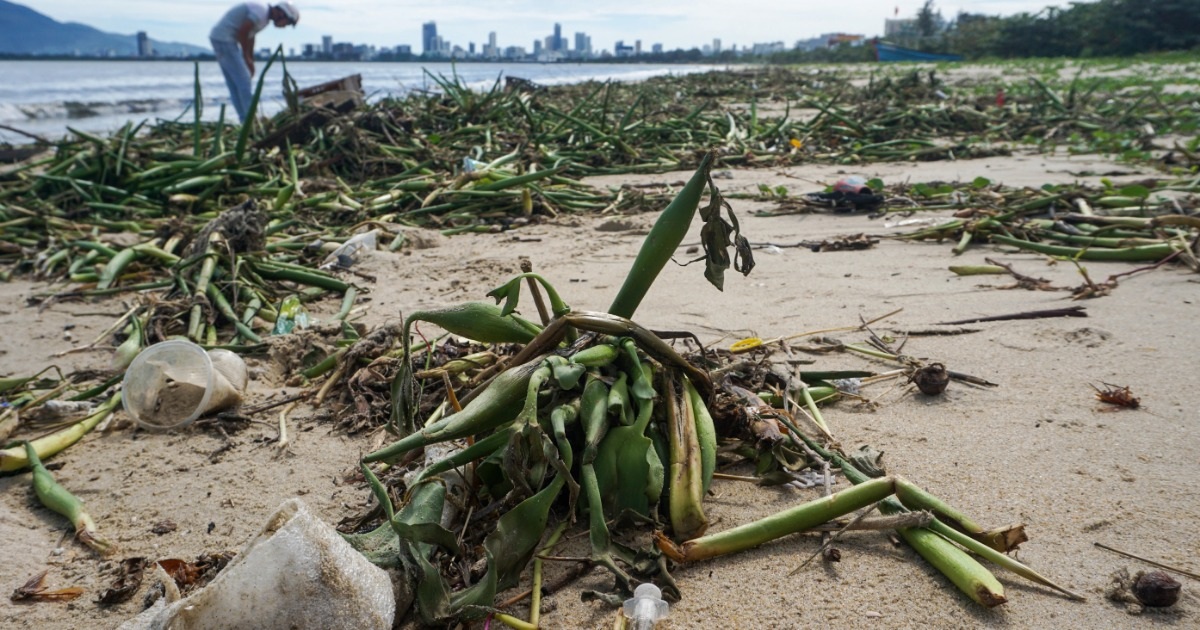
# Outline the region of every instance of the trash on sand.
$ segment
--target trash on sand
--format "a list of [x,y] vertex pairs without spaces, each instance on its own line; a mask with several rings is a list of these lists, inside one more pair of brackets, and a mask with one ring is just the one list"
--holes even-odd
[[323,270],[334,269],[345,269],[351,267],[357,260],[360,253],[363,249],[374,250],[377,244],[377,237],[379,230],[375,229],[354,236],[348,239],[325,258],[319,268]]
[[275,325],[272,332],[276,335],[288,334],[298,327],[302,329],[308,328],[313,323],[302,303],[297,295],[290,295],[282,301]]
[[669,611],[669,604],[663,599],[661,590],[652,583],[643,583],[636,587],[633,598],[628,599],[624,602],[623,611],[624,615],[632,621],[632,630],[652,630],[658,622],[666,617]]
[[170,429],[185,426],[206,413],[226,409],[239,403],[248,381],[248,372],[244,360],[235,353],[220,349],[206,351],[197,345],[185,340],[169,340],[150,347],[137,356],[124,376],[122,389],[124,408],[141,427],[151,429]]
[[169,602],[164,597],[141,614],[120,626],[121,630],[144,630],[167,627],[192,630],[243,627],[252,619],[254,627],[264,630],[299,628],[392,628],[396,608],[391,582],[386,571],[376,567],[349,546],[334,529],[322,522],[297,498],[285,502],[268,521],[264,528],[211,583],[188,597]]

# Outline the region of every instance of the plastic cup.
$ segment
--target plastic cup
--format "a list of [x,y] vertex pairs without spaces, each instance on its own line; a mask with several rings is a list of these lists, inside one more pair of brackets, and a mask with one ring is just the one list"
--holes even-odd
[[236,354],[226,352],[218,357],[220,361],[216,365],[211,355],[198,345],[186,340],[169,340],[146,348],[132,361],[123,378],[122,397],[124,409],[143,429],[168,430],[186,426],[205,413],[230,406],[237,403],[246,384],[246,366]]

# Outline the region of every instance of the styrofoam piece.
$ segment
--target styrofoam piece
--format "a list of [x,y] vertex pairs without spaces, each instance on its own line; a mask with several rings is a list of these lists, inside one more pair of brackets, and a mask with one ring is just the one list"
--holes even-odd
[[301,500],[293,498],[282,504],[263,529],[229,565],[208,585],[187,597],[174,602],[157,604],[120,626],[120,630],[215,630],[235,628],[254,628],[258,630],[290,630],[295,628],[350,629],[391,629],[395,616],[396,608],[391,581],[386,571],[375,566],[353,548],[331,527],[314,516]]

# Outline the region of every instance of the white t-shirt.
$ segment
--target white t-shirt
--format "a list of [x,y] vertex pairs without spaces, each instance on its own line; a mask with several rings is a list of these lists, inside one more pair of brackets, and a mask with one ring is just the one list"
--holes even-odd
[[234,6],[227,12],[213,28],[210,33],[210,39],[214,41],[237,42],[236,35],[238,31],[245,22],[250,21],[253,25],[253,34],[262,30],[268,25],[268,7],[265,3],[253,2],[245,2]]

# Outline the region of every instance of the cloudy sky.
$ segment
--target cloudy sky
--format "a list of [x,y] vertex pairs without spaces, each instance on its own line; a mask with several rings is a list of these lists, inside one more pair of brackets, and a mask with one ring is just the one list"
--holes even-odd
[[[612,49],[616,40],[642,40],[644,48],[660,42],[668,49],[697,47],[720,37],[724,47],[774,41],[791,43],[827,32],[860,33],[871,37],[882,33],[885,17],[914,16],[924,0],[585,0],[460,0],[454,3],[442,0],[295,0],[303,16],[297,28],[280,30],[271,27],[259,35],[258,46],[300,47],[305,42],[319,42],[323,34],[338,40],[386,46],[409,44],[419,53],[422,22],[435,21],[443,38],[460,45],[486,42],[488,32],[497,31],[498,45],[532,47],[532,41],[550,34],[556,21],[562,24],[562,33],[573,47],[573,34],[579,30],[591,35],[594,49]],[[206,45],[208,29],[233,2],[223,0],[15,0],[60,21],[74,21],[122,34],[145,30],[155,39]],[[1067,4],[1042,0],[935,0],[935,6],[948,20],[961,11],[997,15],[1039,11],[1047,6]]]

